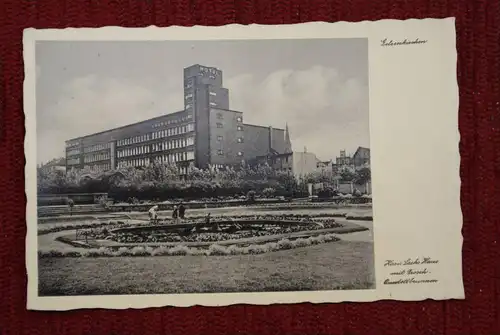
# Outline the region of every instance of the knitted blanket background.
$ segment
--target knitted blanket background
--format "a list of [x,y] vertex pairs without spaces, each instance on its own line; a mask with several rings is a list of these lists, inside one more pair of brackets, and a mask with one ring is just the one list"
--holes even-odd
[[[0,334],[58,335],[65,334],[273,334],[500,334],[500,240],[500,162],[500,0],[204,0],[60,0],[3,0],[0,4],[0,92],[1,110],[0,135]],[[280,24],[313,21],[358,21],[391,18],[398,19],[457,17],[458,74],[460,90],[460,109],[459,116],[462,189],[461,193],[464,222],[463,270],[466,293],[466,301],[446,301],[353,303],[312,305],[308,304],[261,306],[236,306],[220,308],[159,308],[143,310],[85,310],[65,312],[27,312],[26,307],[25,232],[24,158],[23,154],[24,122],[22,103],[23,66],[22,57],[22,30],[27,27],[45,28],[54,27],[96,27],[110,25],[130,26],[217,25],[232,23]]]

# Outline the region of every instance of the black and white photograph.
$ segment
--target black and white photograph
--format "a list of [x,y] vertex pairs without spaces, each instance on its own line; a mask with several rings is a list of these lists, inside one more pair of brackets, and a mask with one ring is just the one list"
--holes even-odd
[[[454,19],[426,20],[319,23],[275,26],[237,25],[218,27],[27,29],[23,38],[25,74],[24,91],[27,216],[26,255],[28,310],[64,310],[84,308],[143,308],[169,306],[221,306],[237,304],[323,303],[464,298],[461,270],[461,212],[457,113],[458,105]],[[404,41],[426,41],[421,43],[398,43]]]
[[38,266],[39,296],[158,294],[295,291],[375,289],[372,202],[371,195],[368,84],[368,41],[365,37],[339,39],[318,39],[202,41],[44,41],[36,44]]

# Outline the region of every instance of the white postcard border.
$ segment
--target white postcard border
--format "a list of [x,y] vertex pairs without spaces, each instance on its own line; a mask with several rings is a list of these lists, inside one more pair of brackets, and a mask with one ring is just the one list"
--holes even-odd
[[[456,299],[464,299],[462,276],[462,215],[460,207],[458,108],[458,91],[456,70],[455,18],[401,21],[393,20],[327,23],[319,22],[291,25],[272,26],[258,25],[232,25],[217,27],[122,28],[118,27],[69,29],[25,30],[23,39],[25,72],[24,88],[26,177],[27,211],[26,263],[28,276],[28,309],[43,310],[65,310],[81,308],[110,308],[114,309],[196,305],[219,306],[244,303],[249,304],[263,304],[311,302],[315,303],[353,301],[363,302],[387,299],[406,301]],[[38,297],[36,173],[36,84],[35,42],[51,40],[92,41],[252,39],[348,38],[369,38],[370,104],[370,128],[373,201],[376,289],[370,290],[236,293],[50,297]],[[384,261],[412,259],[430,257],[440,262],[432,270],[439,283],[410,285],[383,285],[389,270],[384,265]],[[381,46],[383,38],[396,41],[420,39],[428,42],[414,45]]]

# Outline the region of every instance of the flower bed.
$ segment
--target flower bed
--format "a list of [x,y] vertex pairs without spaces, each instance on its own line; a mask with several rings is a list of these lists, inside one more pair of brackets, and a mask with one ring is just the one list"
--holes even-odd
[[95,228],[104,227],[131,227],[140,224],[139,221],[134,221],[134,223],[126,223],[123,221],[110,220],[105,222],[101,221],[93,221],[88,223],[78,224],[69,224],[53,226],[47,225],[42,227],[38,227],[38,235],[42,235],[68,230],[74,230]]
[[[216,242],[248,238],[286,234],[304,231],[312,231],[321,229],[336,228],[343,226],[331,219],[329,220],[319,220],[311,221],[306,224],[298,220],[295,225],[289,223],[292,221],[281,222],[277,221],[263,221],[262,224],[250,224],[246,225],[244,221],[238,221],[226,228],[213,232],[211,227],[200,228],[200,231],[189,228],[179,232],[168,232],[161,228],[152,231],[149,229],[146,231],[122,231],[114,233],[106,231],[99,235],[95,236],[96,239],[109,239],[121,243],[129,243],[184,242]],[[213,223],[215,228],[217,223]]]
[[182,245],[171,247],[160,246],[155,248],[138,246],[131,248],[122,247],[117,250],[103,247],[96,249],[91,249],[80,251],[39,250],[38,255],[41,258],[56,257],[121,257],[168,256],[184,256],[188,255],[211,256],[241,255],[250,254],[262,254],[268,252],[291,249],[324,243],[337,241],[340,239],[331,233],[317,236],[305,238],[299,238],[294,240],[282,239],[276,242],[272,242],[263,244],[255,244],[244,246],[231,245],[227,247],[215,244],[210,245],[207,249],[197,248],[192,248]]
[[[42,235],[46,234],[75,229],[86,229],[111,226],[128,227],[149,224],[149,220],[132,220],[128,221],[116,220],[99,221],[95,220],[84,223],[78,223],[58,224],[53,226],[50,224],[45,224],[42,226],[38,226],[38,235]],[[346,213],[330,214],[324,214],[318,213],[316,214],[288,214],[258,215],[214,216],[212,217],[212,221],[226,220],[230,218],[236,221],[241,220],[253,219],[256,220],[279,220],[279,221],[292,219],[293,220],[301,220],[306,221],[314,219],[317,222],[323,222],[321,218],[327,218],[344,217]],[[206,215],[197,215],[193,216],[189,216],[185,221],[194,223],[205,219]],[[171,217],[162,220],[167,223],[172,221]],[[133,221],[133,224],[128,222]]]

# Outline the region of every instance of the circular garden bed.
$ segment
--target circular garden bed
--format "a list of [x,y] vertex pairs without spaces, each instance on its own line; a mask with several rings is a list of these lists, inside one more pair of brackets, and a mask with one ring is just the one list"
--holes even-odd
[[39,257],[103,257],[126,256],[200,255],[224,255],[255,254],[307,246],[321,243],[332,242],[340,240],[333,234],[366,230],[367,229],[347,222],[338,223],[332,216],[326,215],[322,217],[317,214],[313,216],[303,215],[252,215],[233,217],[215,217],[208,221],[201,218],[184,220],[181,224],[165,224],[169,219],[158,225],[152,225],[147,221],[121,222],[123,221],[94,222],[88,225],[58,227],[42,230],[44,235],[50,231],[75,230],[67,235],[60,235],[55,239],[78,248],[69,251],[53,250],[39,251]]

